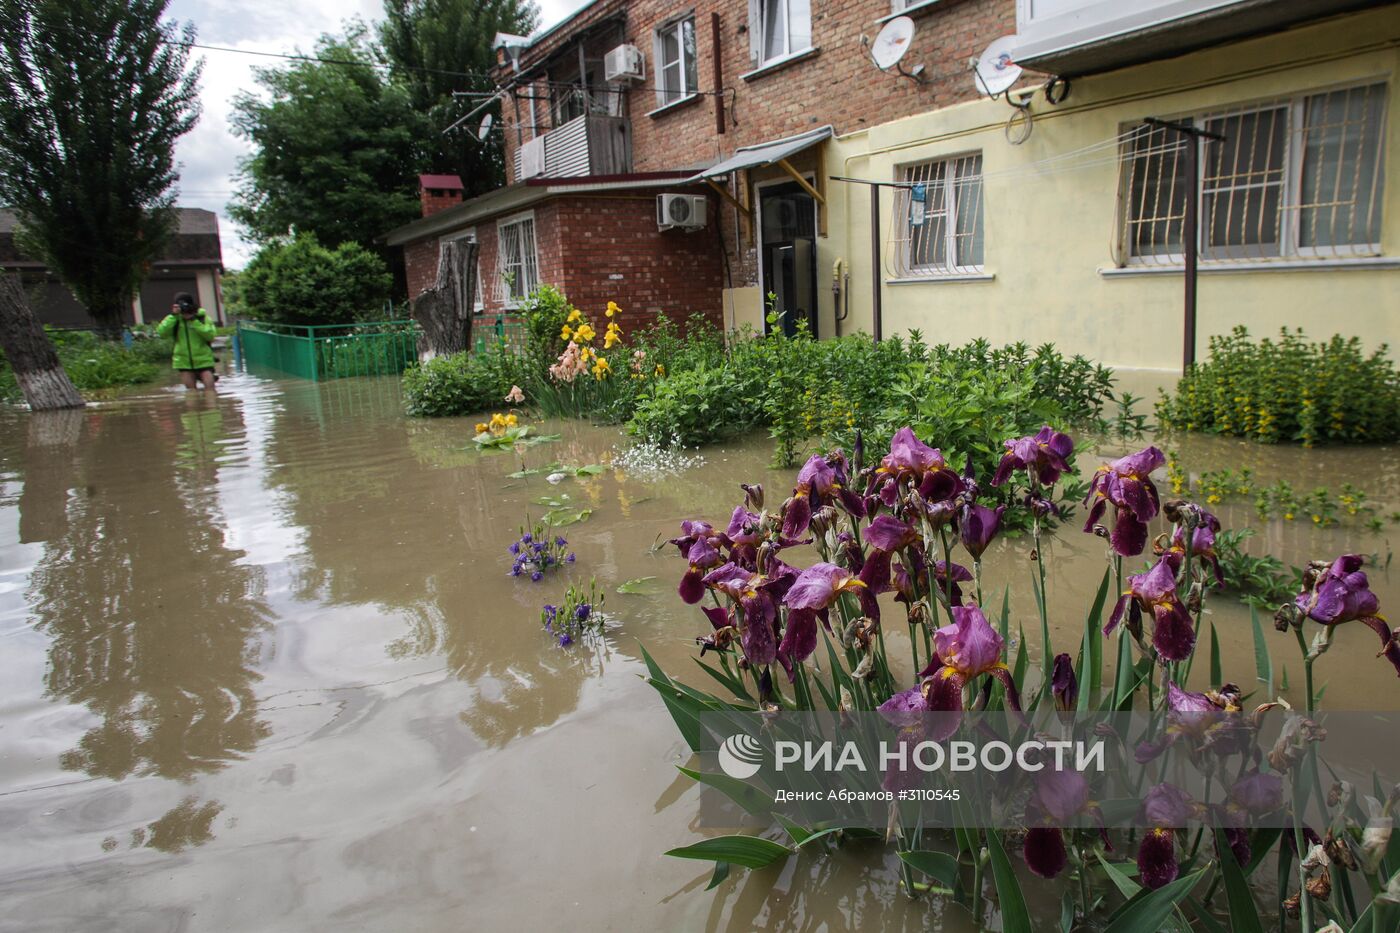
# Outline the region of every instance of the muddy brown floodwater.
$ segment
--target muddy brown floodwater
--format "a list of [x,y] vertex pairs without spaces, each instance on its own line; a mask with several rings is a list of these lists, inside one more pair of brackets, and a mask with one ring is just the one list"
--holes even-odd
[[[703,622],[673,596],[680,561],[651,547],[687,516],[727,519],[745,479],[780,492],[793,476],[768,470],[766,440],[704,450],[705,466],[656,482],[614,471],[550,486],[539,476],[511,480],[519,455],[468,452],[469,422],[405,420],[395,380],[306,384],[228,375],[216,401],[160,390],[54,417],[0,412],[0,929],[11,930],[171,930],[898,929],[972,930],[967,911],[940,900],[906,900],[883,848],[858,847],[734,877],[707,894],[708,867],[660,855],[699,838],[700,793],[674,770],[689,757],[655,692],[641,680],[640,642],[670,671],[686,672]],[[564,531],[578,554],[573,580],[596,575],[619,622],[597,649],[560,650],[539,628],[538,607],[562,594],[562,575],[537,584],[509,577],[506,547],[538,497],[566,494],[593,517]],[[1351,480],[1394,509],[1400,480],[1393,450],[1303,451],[1205,439],[1178,446],[1193,469],[1251,466],[1265,483],[1282,477],[1303,488]],[[1345,630],[1317,668],[1328,708],[1397,708],[1400,686],[1367,630]],[[1049,546],[1055,643],[1071,651],[1105,562],[1101,543],[1070,526]],[[1387,553],[1386,533],[1273,524],[1253,544],[1293,562],[1346,549]],[[564,422],[561,441],[526,451],[526,464],[605,462],[622,439],[616,430]],[[1256,687],[1248,612],[1221,597],[1209,605],[1224,648],[1226,678]],[[1013,613],[1033,631],[1026,540],[1002,540],[987,559],[987,588],[1014,585]],[[1301,681],[1293,640],[1268,630],[1277,665]],[[1400,604],[1394,576],[1371,570],[1383,607]],[[1028,894],[1049,909],[1056,886],[1027,877]],[[1259,525],[1247,506],[1220,509],[1226,524]],[[648,594],[616,595],[617,583],[654,575]],[[890,626],[891,656],[901,657],[902,624]]]

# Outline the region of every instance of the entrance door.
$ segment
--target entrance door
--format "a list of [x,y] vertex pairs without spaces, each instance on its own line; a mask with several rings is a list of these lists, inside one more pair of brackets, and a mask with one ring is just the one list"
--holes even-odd
[[[783,183],[759,188],[761,272],[761,283],[766,303],[770,294],[777,296],[775,306],[779,314],[783,332],[790,336],[796,333],[798,321],[806,321],[811,335],[817,336],[816,203],[796,182]],[[773,326],[765,323],[765,331],[771,331]]]

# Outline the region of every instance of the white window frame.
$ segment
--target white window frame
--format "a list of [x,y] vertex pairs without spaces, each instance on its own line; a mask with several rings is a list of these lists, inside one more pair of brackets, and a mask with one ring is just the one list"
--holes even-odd
[[[1377,172],[1372,195],[1377,212],[1384,198],[1389,83],[1379,77],[1338,86],[1306,89],[1281,98],[1244,103],[1217,111],[1179,115],[1175,120],[1206,128],[1213,122],[1230,120],[1252,113],[1283,110],[1285,114],[1284,144],[1276,252],[1248,247],[1210,244],[1211,220],[1207,196],[1217,192],[1261,188],[1275,184],[1262,182],[1207,188],[1207,178],[1211,171],[1215,144],[1203,139],[1196,142],[1199,171],[1196,196],[1199,209],[1197,251],[1203,264],[1224,266],[1242,263],[1274,263],[1301,260],[1349,260],[1383,255],[1381,237],[1372,242],[1302,246],[1302,215],[1309,206],[1302,203],[1308,100],[1333,93],[1379,87],[1383,96],[1379,124],[1375,129],[1378,147]],[[1120,176],[1120,205],[1117,241],[1120,245],[1119,267],[1184,263],[1183,252],[1134,253],[1132,179],[1133,169],[1130,140]],[[1163,200],[1159,190],[1156,201]]]
[[[985,269],[986,251],[984,160],[982,150],[972,150],[906,164],[900,167],[901,176],[906,176],[914,170],[944,166],[942,177],[936,184],[941,189],[943,209],[933,213],[946,215],[943,234],[945,265],[920,264],[915,261],[915,239],[911,217],[914,203],[912,187],[897,188],[895,217],[902,228],[909,231],[903,249],[901,278],[927,278],[932,279],[983,274]],[[980,160],[977,176],[979,192],[975,207],[978,234],[973,237],[982,241],[981,262],[962,264],[958,262],[958,215],[968,207],[959,201],[957,188],[959,163],[972,158]],[[929,211],[925,205],[924,225],[929,223]]]
[[[791,11],[794,6],[805,7],[809,33],[814,33],[811,0],[749,0],[749,30],[751,38],[751,57],[759,69],[802,54],[814,48],[814,35],[809,34],[806,46],[793,47],[791,27]],[[772,55],[767,54],[768,45],[766,8],[775,3],[782,6],[782,50]]]
[[[502,297],[502,304],[507,308],[514,309],[520,307],[525,299],[539,284],[538,251],[534,211],[528,211],[500,219],[497,223],[496,267],[495,277]],[[516,241],[521,247],[520,256],[517,262],[508,262],[506,258],[507,228],[520,228]],[[519,265],[521,273],[513,280],[506,279],[514,265]],[[528,257],[520,234],[528,230]]]
[[[687,53],[683,36],[684,27],[689,24],[692,39],[696,47],[694,52],[698,54],[698,38],[696,34],[696,23],[693,11],[688,12],[672,18],[656,28],[653,35],[657,107],[662,108],[681,102],[696,95],[698,83],[698,66],[695,53],[689,59],[690,70],[694,72],[695,86],[688,83],[687,64]],[[677,89],[668,88],[665,77],[666,70],[672,62],[668,62],[664,53],[664,38],[670,32],[675,32],[679,58],[681,87]]]

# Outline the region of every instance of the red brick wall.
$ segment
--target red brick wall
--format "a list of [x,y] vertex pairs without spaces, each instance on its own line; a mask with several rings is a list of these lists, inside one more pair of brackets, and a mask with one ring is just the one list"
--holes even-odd
[[422,208],[422,216],[427,217],[440,211],[457,205],[462,202],[462,190],[449,190],[420,188],[420,200]]
[[[600,327],[607,301],[615,301],[624,309],[619,324],[627,331],[650,324],[659,311],[681,323],[693,313],[705,313],[719,326],[723,261],[712,224],[697,232],[658,231],[655,216],[655,190],[621,194],[583,194],[556,198],[533,206],[539,283],[557,286]],[[509,312],[501,297],[503,286],[496,280],[497,222],[514,214],[478,222],[475,227],[486,314]],[[436,281],[439,240],[432,236],[404,245],[409,294],[416,296]],[[710,199],[709,211],[716,210],[715,198]]]

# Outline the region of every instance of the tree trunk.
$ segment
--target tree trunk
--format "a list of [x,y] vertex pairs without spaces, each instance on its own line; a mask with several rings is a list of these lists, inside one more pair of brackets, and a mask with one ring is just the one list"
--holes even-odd
[[48,337],[34,315],[17,275],[0,275],[0,348],[9,362],[21,390],[30,407],[35,411],[82,407],[85,402],[66,374]]
[[477,243],[455,240],[440,244],[439,264],[436,283],[412,301],[412,315],[423,331],[420,349],[424,358],[461,352],[470,348],[476,269]]
[[129,301],[125,304],[118,300],[90,307],[89,314],[93,319],[99,333],[104,339],[113,340],[121,339],[124,324],[123,317],[124,309],[131,306]]

